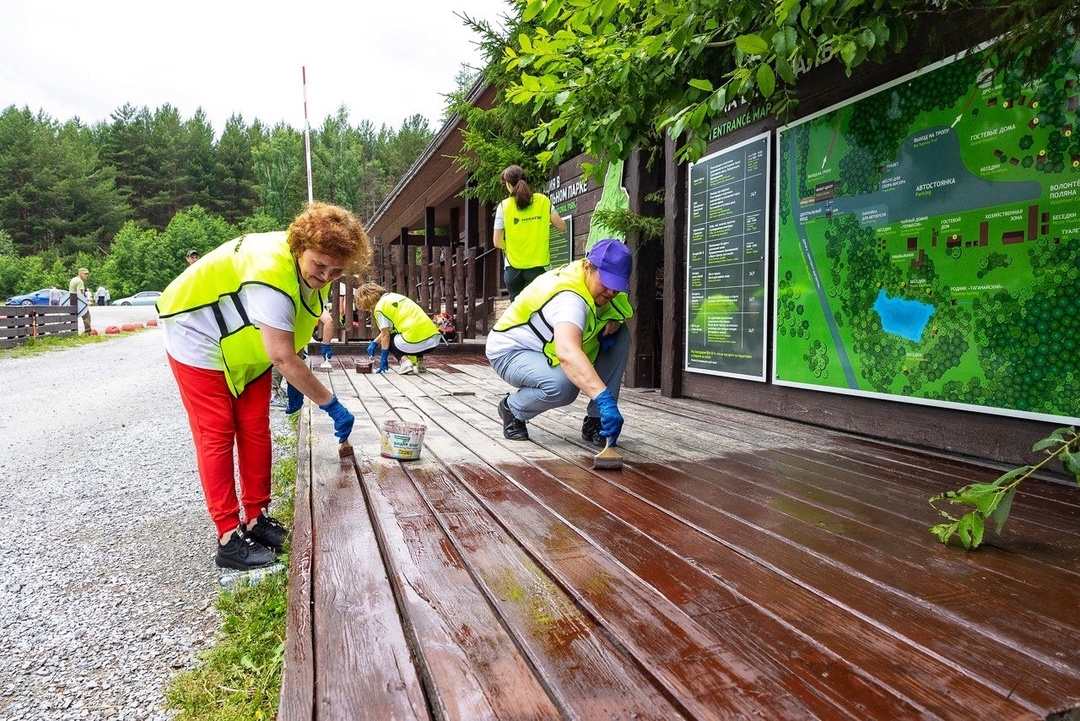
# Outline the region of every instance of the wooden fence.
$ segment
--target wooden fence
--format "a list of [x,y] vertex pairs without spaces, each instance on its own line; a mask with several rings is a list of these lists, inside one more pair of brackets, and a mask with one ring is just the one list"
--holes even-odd
[[52,306],[30,305],[0,305],[0,348],[9,348],[24,343],[29,339],[50,336],[56,337],[78,334],[78,319],[76,305]]
[[[411,246],[391,245],[378,248],[372,277],[389,290],[406,295],[419,304],[429,316],[445,312],[453,317],[456,333],[447,340],[459,342],[487,334],[490,315],[501,290],[497,282],[489,282],[489,277],[499,277],[486,271],[488,264],[496,262],[501,256],[491,250],[479,253],[477,247],[453,246]],[[342,342],[359,342],[373,338],[378,334],[371,314],[355,308],[354,293],[358,283],[354,277],[344,277],[335,283],[332,294],[335,315],[339,322],[335,338]]]

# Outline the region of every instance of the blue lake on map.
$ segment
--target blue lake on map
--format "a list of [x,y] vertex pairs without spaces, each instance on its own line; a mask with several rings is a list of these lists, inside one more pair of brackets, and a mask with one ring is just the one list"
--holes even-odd
[[918,341],[921,337],[926,324],[936,309],[931,305],[901,298],[888,298],[884,290],[880,290],[873,307],[879,316],[883,327],[886,332],[898,335],[913,341]]

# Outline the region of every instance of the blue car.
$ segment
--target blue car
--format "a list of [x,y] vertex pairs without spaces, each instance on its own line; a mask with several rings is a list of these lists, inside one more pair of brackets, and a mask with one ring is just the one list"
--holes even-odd
[[[7,305],[49,305],[49,298],[50,288],[44,288],[29,294],[13,296],[7,299]],[[66,291],[62,295],[67,296]]]

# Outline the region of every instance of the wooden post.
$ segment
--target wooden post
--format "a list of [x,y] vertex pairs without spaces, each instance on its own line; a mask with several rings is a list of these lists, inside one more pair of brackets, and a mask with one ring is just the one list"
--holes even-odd
[[665,225],[664,234],[664,265],[663,304],[661,322],[661,373],[660,386],[662,395],[669,397],[680,397],[681,393],[684,358],[684,343],[686,228],[685,223],[686,193],[686,166],[679,164],[676,158],[676,140],[667,134],[664,141],[664,177],[665,181],[664,210]]
[[[477,248],[471,247],[466,249],[467,266],[465,294],[467,306],[466,304],[467,325],[469,333],[468,338],[476,338],[476,333],[475,316],[478,309],[476,302],[476,289],[478,285],[476,276],[477,262]],[[482,303],[480,307],[482,310]]]

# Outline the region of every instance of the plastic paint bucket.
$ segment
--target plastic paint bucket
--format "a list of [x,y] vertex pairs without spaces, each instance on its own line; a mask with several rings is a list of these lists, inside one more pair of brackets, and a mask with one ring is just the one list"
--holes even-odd
[[372,368],[373,362],[372,357],[355,358],[355,369],[357,373],[370,373]]
[[[423,441],[427,428],[426,424],[408,422],[396,419],[389,419],[382,422],[379,427],[381,443],[381,456],[399,460],[416,460],[420,457]],[[393,407],[386,412],[394,410],[404,410],[415,413],[419,418],[420,414],[407,408]]]

